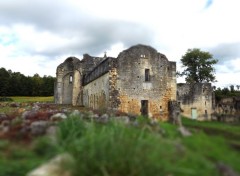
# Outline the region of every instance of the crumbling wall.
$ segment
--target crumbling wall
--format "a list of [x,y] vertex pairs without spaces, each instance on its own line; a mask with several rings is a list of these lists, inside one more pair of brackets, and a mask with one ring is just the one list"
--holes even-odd
[[84,53],[83,58],[81,61],[81,66],[83,70],[83,72],[85,75],[89,73],[106,58],[102,57],[98,57],[88,55],[90,54],[85,54]]
[[228,115],[240,115],[240,97],[224,97],[226,98],[221,98],[216,104],[215,112],[219,114]]
[[192,84],[178,84],[177,87],[177,101],[180,102],[181,107],[183,110],[182,114],[187,117],[195,119],[209,119],[212,113],[213,113],[212,98],[212,94],[213,94],[212,90],[211,83],[196,83]]
[[104,56],[103,58],[91,56],[85,53],[81,62],[72,57],[67,59],[63,64],[60,64],[57,70],[57,81],[55,91],[55,102],[61,104],[83,105],[95,109],[107,108],[111,110],[116,110],[137,115],[144,115],[163,120],[168,120],[168,102],[171,100],[176,100],[176,62],[169,62],[165,55],[159,53],[152,47],[144,45],[136,45],[120,53],[117,58],[112,58]]
[[109,108],[112,110],[118,110],[118,109],[120,102],[120,97],[119,92],[117,88],[117,73],[116,68],[113,68],[109,70]]
[[74,57],[69,57],[61,64],[57,67],[57,71],[56,74],[57,80],[55,88],[55,103],[60,104],[72,104],[72,99],[73,87],[74,65],[81,61],[80,60]]
[[72,100],[72,105],[74,106],[78,105],[83,106],[83,95],[82,97],[83,92],[83,88],[82,81],[83,75],[82,71],[81,66],[79,63],[77,66],[76,64],[73,74],[73,83]]
[[54,95],[55,103],[60,104],[67,104],[78,105],[82,106],[83,104],[83,90],[84,76],[85,76],[92,72],[96,66],[97,65],[102,62],[105,58],[103,57],[94,57],[84,53],[82,61],[74,57],[71,57],[67,58],[64,62],[57,67],[57,72],[56,74],[57,80],[55,84],[55,90]]
[[168,101],[172,99],[176,99],[176,93],[174,92],[176,89],[176,79],[175,74],[176,70],[176,66],[173,61],[171,64],[166,57],[162,54],[158,53],[154,48],[148,46],[142,45],[136,45],[120,53],[117,59],[117,90],[119,94],[120,103],[118,109],[123,112],[130,113],[138,115],[143,114],[144,109],[143,108],[143,101],[147,101],[147,107],[144,107],[148,111],[147,114],[149,117],[156,118],[164,120],[168,119]]

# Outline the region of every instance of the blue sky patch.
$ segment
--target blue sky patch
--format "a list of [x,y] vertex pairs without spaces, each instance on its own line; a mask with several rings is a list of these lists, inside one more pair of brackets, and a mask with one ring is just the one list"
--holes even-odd
[[205,9],[209,8],[213,3],[213,0],[207,0],[205,7]]

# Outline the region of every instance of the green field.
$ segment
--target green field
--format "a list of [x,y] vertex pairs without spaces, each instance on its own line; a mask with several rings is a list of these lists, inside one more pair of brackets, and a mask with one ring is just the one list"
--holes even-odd
[[47,137],[41,137],[35,140],[32,144],[25,147],[25,145],[20,143],[14,143],[4,140],[0,140],[0,176],[5,176],[24,175],[33,168],[60,153],[68,153],[72,155],[75,162],[69,167],[72,171],[73,175],[105,175],[120,176],[124,175],[133,176],[145,175],[182,176],[190,175],[199,176],[216,176],[220,175],[221,170],[218,165],[223,165],[240,174],[240,149],[232,144],[239,141],[240,137],[240,129],[239,125],[205,122],[200,122],[184,119],[183,124],[191,131],[193,135],[188,137],[181,136],[176,126],[165,122],[160,122],[156,124],[152,124],[146,119],[139,117],[136,123],[127,125],[113,120],[106,124],[98,123],[88,120],[81,120],[87,115],[82,115],[82,118],[76,117],[71,117],[59,123],[59,130],[56,143],[52,143]]
[[[7,114],[15,112],[19,107],[15,107],[10,105],[13,104],[17,103],[22,108],[29,108],[29,104],[32,103],[38,102],[41,103],[52,103],[54,102],[54,98],[53,96],[43,97],[37,97],[19,96],[15,96],[11,97],[7,97],[7,99],[11,99],[13,101],[0,101],[0,113],[7,113]],[[5,100],[5,97],[4,98]]]
[[12,98],[14,102],[21,102],[19,103],[23,102],[27,103],[28,102],[52,102],[54,101],[54,97],[53,96],[43,97],[33,97],[25,96],[27,97],[23,96],[21,96],[17,97],[19,96],[15,96],[13,97],[9,97]]
[[54,97],[52,96],[43,97],[25,96],[11,96],[9,97],[0,97],[0,101],[3,102],[13,102],[22,103],[37,102],[52,102],[54,101]]

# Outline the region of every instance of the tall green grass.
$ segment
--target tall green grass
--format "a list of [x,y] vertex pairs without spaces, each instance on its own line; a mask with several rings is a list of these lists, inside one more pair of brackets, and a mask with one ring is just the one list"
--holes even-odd
[[119,176],[126,175],[130,176],[161,175],[165,176],[169,175],[184,176],[188,175],[193,176],[197,176],[201,175],[208,176],[216,176],[220,175],[216,164],[223,163],[237,172],[240,173],[239,159],[240,155],[239,151],[232,149],[228,144],[226,138],[219,136],[215,137],[198,130],[192,130],[193,135],[188,137],[182,137],[178,131],[176,126],[168,123],[160,123],[151,124],[148,120],[141,117],[137,118],[137,123],[130,124],[126,124],[112,120],[108,123],[97,123],[91,120],[83,120],[83,116],[74,116],[60,122],[56,141],[54,142],[45,137],[36,139],[36,141],[26,148],[20,145],[11,145],[8,141],[0,142],[0,176],[5,176],[24,175],[38,165],[47,161],[47,160],[60,153],[68,153],[73,156],[75,163],[71,166],[74,174],[74,176],[85,175]]
[[52,144],[49,138],[44,137],[40,137],[42,138],[39,138],[31,144],[18,143],[6,140],[0,140],[0,176],[24,176],[30,171],[34,169],[43,163],[46,162],[53,157],[58,153],[58,148],[57,146]]
[[77,118],[70,118],[60,124],[59,142],[63,151],[67,151],[73,155],[76,161],[75,175],[100,175],[131,175],[129,176],[141,175],[220,175],[216,167],[217,163],[222,162],[232,167],[239,172],[240,168],[238,164],[240,154],[229,147],[224,139],[220,137],[211,137],[202,132],[186,138],[180,136],[175,126],[163,122],[153,126],[147,123],[139,125],[135,127],[131,126],[126,126],[120,123],[98,124],[98,123],[82,121]]

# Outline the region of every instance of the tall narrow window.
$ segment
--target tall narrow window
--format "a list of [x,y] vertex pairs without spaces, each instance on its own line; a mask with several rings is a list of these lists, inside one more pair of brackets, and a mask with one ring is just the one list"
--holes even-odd
[[141,114],[144,116],[148,116],[148,100],[141,100]]
[[146,82],[150,81],[150,69],[145,69],[145,80]]
[[69,78],[69,83],[72,83],[73,81],[73,76],[71,74]]

